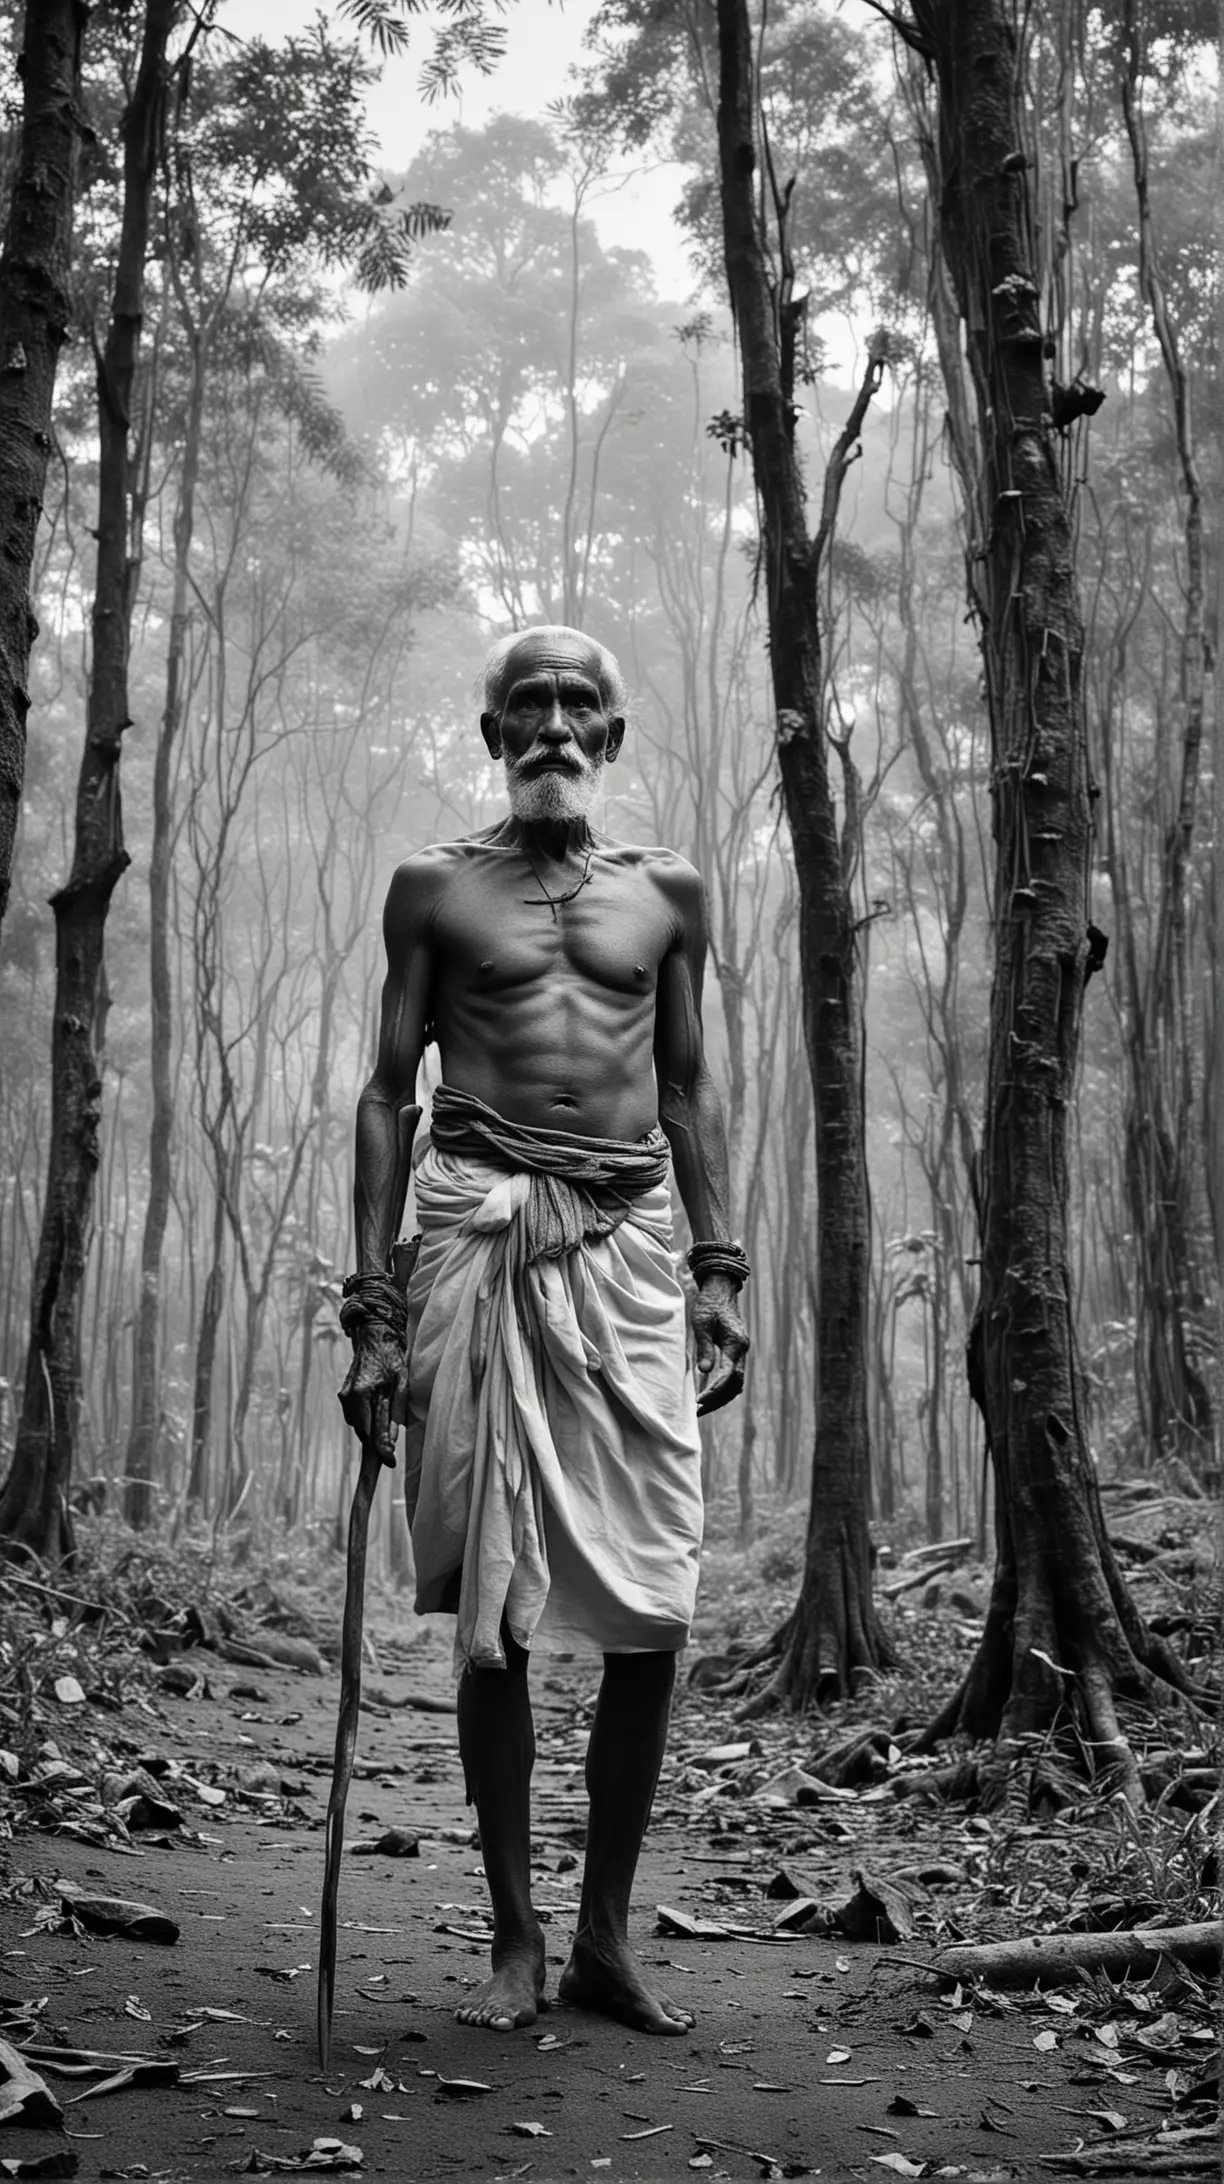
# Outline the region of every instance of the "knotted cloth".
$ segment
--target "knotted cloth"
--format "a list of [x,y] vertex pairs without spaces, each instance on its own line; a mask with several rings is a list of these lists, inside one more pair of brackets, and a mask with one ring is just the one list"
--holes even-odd
[[670,1147],[658,1125],[644,1138],[631,1142],[590,1138],[506,1120],[475,1096],[442,1085],[435,1094],[430,1125],[431,1143],[441,1151],[485,1160],[510,1172],[528,1172],[531,1181],[521,1226],[527,1264],[542,1258],[558,1258],[585,1239],[608,1235],[627,1217],[633,1196],[667,1181]]
[[541,1621],[567,1638],[585,1638],[605,1651],[672,1650],[684,1645],[693,1613],[702,1526],[699,1443],[683,1294],[672,1260],[667,1141],[659,1129],[631,1144],[514,1124],[472,1096],[444,1087],[435,1094],[429,1144],[414,1177],[421,1248],[408,1290],[409,1378],[406,1491],[416,1565],[418,1611],[457,1610],[456,1664],[503,1665],[502,1619],[517,1643],[529,1648]]

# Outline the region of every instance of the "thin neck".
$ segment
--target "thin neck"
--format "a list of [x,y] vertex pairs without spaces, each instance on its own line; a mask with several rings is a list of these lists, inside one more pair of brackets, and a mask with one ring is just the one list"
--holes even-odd
[[527,821],[511,815],[505,822],[498,838],[503,844],[520,848],[530,861],[562,863],[573,853],[584,854],[594,846],[594,837],[586,815],[571,819],[553,819],[542,821]]

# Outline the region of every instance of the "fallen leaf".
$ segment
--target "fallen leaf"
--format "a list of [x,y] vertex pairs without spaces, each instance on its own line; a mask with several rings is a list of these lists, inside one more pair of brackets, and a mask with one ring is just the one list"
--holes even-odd
[[928,2165],[922,2162],[916,2163],[896,2150],[867,2157],[874,2163],[885,2167],[899,2175],[911,2178],[920,2178],[926,2174]]
[[885,2110],[886,2114],[903,2116],[933,2118],[938,2112],[923,2106],[898,2091],[893,2097]]
[[456,2099],[474,2098],[489,2092],[492,2088],[488,2083],[465,2078],[446,2078],[439,2075],[436,2079],[437,2089],[449,2098]]
[[731,1938],[733,1930],[724,1924],[695,1917],[680,1910],[660,1904],[656,1908],[656,1934],[680,1938],[698,1938],[721,1939]]
[[705,2153],[701,2153],[689,2158],[688,2167],[694,2170],[706,2170],[713,2167],[713,2157]]
[[225,1803],[227,1792],[222,1788],[205,1782],[197,1778],[185,1774],[178,1778],[188,1785],[206,1805],[215,1808]]
[[826,2057],[826,2065],[836,2065],[852,2061],[852,2051],[841,2047],[837,2047],[830,2051]]
[[510,2122],[507,2128],[514,2135],[530,2138],[541,2138],[554,2135],[547,2128],[537,2121],[529,2120],[519,2120]]
[[1051,2030],[1045,2030],[1034,2037],[1033,2045],[1039,2052],[1050,2052],[1058,2047],[1058,2035]]
[[63,2126],[62,2106],[44,2081],[19,2052],[6,2041],[0,2041],[0,2123],[18,2121],[29,2124]]
[[1124,2131],[1127,2127],[1127,2118],[1123,2113],[1113,2110],[1104,2109],[1087,2111],[1089,2115],[1099,2120],[1109,2129],[1114,2132]]
[[87,2099],[91,2100],[133,2086],[170,2085],[179,2083],[179,2065],[171,2061],[151,2060],[127,2065],[73,2096],[67,2105]]
[[364,2113],[362,2104],[354,2101],[343,2111],[341,2119],[352,2123],[361,2122]]
[[54,1687],[55,1696],[63,1705],[80,1705],[85,1703],[86,1694],[78,1679],[70,1674],[65,1674],[55,1679]]
[[59,1879],[54,1885],[69,1914],[93,1932],[121,1934],[129,1939],[171,1944],[178,1941],[181,1932],[175,1920],[155,1907],[139,1902],[87,1893],[76,1888],[75,1884]]
[[0,2161],[0,2174],[17,2179],[46,2179],[74,2177],[78,2172],[79,2158],[74,2148],[63,2148],[46,2154],[24,2157],[6,2157]]
[[620,2134],[623,2142],[649,2139],[673,2130],[674,2126],[668,2122],[625,2134]]

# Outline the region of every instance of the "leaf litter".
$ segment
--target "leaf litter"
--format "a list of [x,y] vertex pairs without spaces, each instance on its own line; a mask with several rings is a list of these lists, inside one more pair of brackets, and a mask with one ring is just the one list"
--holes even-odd
[[[693,1849],[670,1935],[708,1961],[743,1938],[790,1952],[784,1979],[834,1980],[860,1949],[927,1970],[940,1946],[1066,1928],[1201,1917],[1209,1887],[1211,1745],[1188,1747],[1186,1761],[1155,1741],[1153,1805],[1137,1818],[1093,1793],[1049,1741],[1021,1750],[1001,1807],[948,1797],[947,1768],[915,1757],[904,1711],[921,1719],[924,1677],[944,1692],[972,1635],[952,1621],[938,1627],[941,1658],[922,1623],[923,1670],[821,1719],[767,1719],[736,1735],[735,1694],[704,1687],[700,1661],[679,1712],[660,1788],[659,1820],[680,1822]],[[109,1605],[92,1620],[50,1613],[44,1600],[0,1753],[0,1833],[52,1828],[128,1855],[143,1842],[189,1850],[240,1811],[262,1826],[301,1822],[301,1767],[255,1755],[226,1767],[206,1747],[185,1764],[152,1740],[96,1734],[106,1697],[87,1708],[56,1694],[56,1681],[72,1676],[88,1696],[110,1692],[110,1711],[134,1695],[153,1729],[160,1708],[177,1708],[179,1722],[206,1718],[227,1643],[259,1655],[258,1590],[248,1578],[225,1578],[237,1606],[175,1628],[150,1607],[146,1568],[138,1616],[131,1598],[108,1595]],[[1205,2067],[1206,1987],[1174,1963],[1142,1981],[1083,1977],[1057,1990],[1005,1997],[979,1984],[923,1999],[922,2008],[897,2027],[913,2040],[935,2039],[944,2026],[968,2037],[977,2012],[1037,2017],[1037,2035],[1050,2033],[1089,2087],[1082,2120],[1098,2136],[1098,2154],[1135,2127],[1117,2123],[1127,2112],[1114,2084],[1156,2081],[1168,2106],[1161,2130],[1149,2130],[1155,2173],[1178,2150],[1194,2160],[1201,2116],[1218,2100],[1218,2072]],[[541,1773],[541,1830],[572,1826],[575,1780],[589,1727],[589,1704],[577,1702],[551,1735]],[[245,2173],[361,2165],[361,2149],[322,2138],[292,2156],[252,2151]],[[64,1930],[89,1931],[79,1908],[14,1875],[3,1892],[37,1919],[76,1920]],[[338,1618],[304,1611],[291,1648],[299,1674],[311,1672],[311,1649],[333,1651]],[[715,2152],[740,2153],[767,2174],[803,2173],[783,2157],[732,2143],[698,2139],[693,2161],[712,2165]],[[420,1856],[417,1840],[406,1828],[362,1838],[364,1856]],[[833,2049],[834,2085],[869,2085],[873,2077],[852,2076],[853,2048]],[[257,1708],[269,1703],[262,1686],[246,1678],[229,1684],[228,1696]],[[381,2062],[363,2089],[384,2095],[405,2091]],[[0,1584],[0,1645],[15,1645],[9,1592]],[[479,2098],[460,2079],[434,2078],[436,2098]],[[39,2011],[32,1997],[9,2028],[37,2038]],[[902,1644],[915,1612],[900,1598],[889,1609]],[[572,1854],[548,1869],[563,1897]],[[156,1905],[109,1899],[131,1914],[159,1915]],[[569,2044],[553,2034],[535,2035],[542,2054]],[[110,2061],[110,2077],[139,2066],[139,2057]],[[836,2017],[838,2004],[813,1990],[807,1999]],[[267,1968],[293,1982],[309,1966]],[[365,1771],[389,1776],[405,1769],[369,1762]],[[167,1586],[166,1606],[191,1588]],[[831,1958],[833,1936],[852,1953]],[[187,2038],[192,2027],[176,2027],[167,2039]],[[915,2102],[914,2119],[937,2120]]]

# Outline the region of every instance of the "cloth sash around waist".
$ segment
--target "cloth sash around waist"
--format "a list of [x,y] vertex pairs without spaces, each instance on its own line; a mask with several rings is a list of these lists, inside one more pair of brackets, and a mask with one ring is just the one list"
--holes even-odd
[[433,1096],[429,1136],[437,1152],[480,1160],[516,1174],[527,1174],[531,1182],[517,1224],[524,1264],[563,1257],[587,1240],[609,1236],[629,1215],[635,1199],[667,1182],[669,1163],[668,1141],[658,1125],[638,1141],[592,1138],[554,1129],[532,1127],[503,1117],[477,1097],[442,1084]]

